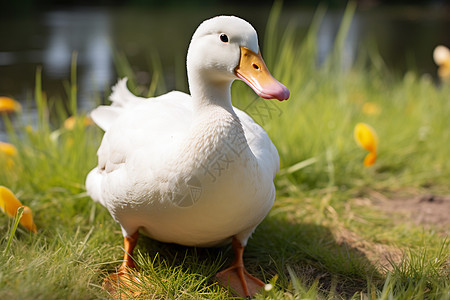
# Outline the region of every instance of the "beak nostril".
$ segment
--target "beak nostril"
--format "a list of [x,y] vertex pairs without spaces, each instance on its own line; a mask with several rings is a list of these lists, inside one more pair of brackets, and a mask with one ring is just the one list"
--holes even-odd
[[254,69],[259,70],[260,69],[258,65],[256,64],[254,64],[252,65]]

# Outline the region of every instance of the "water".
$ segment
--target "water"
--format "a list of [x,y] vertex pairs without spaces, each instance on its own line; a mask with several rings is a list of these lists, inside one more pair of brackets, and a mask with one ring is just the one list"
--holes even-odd
[[[178,86],[171,79],[177,71],[184,72],[184,60],[188,44],[192,34],[201,21],[217,14],[233,14],[247,19],[258,30],[261,39],[271,8],[264,6],[256,10],[252,7],[209,7],[202,9],[167,10],[147,9],[143,10],[118,8],[70,8],[44,11],[31,16],[14,18],[0,17],[0,96],[10,96],[21,101],[32,99],[32,93],[34,86],[34,78],[37,66],[42,66],[43,78],[43,88],[49,97],[58,97],[65,93],[64,82],[70,80],[70,69],[73,52],[77,53],[79,100],[81,109],[87,111],[94,107],[93,95],[103,95],[118,78],[114,64],[114,52],[120,51],[126,54],[140,82],[145,85],[151,80],[150,53],[158,53],[166,76],[168,89],[179,88],[186,90],[186,85]],[[388,67],[399,72],[411,67],[422,73],[428,73],[434,76],[437,70],[432,60],[432,52],[435,46],[439,44],[450,46],[450,9],[440,6],[414,7],[404,7],[382,7],[364,10],[358,9],[351,24],[346,44],[346,60],[348,64],[352,63],[360,45],[370,40],[375,42]],[[326,14],[319,32],[319,57],[324,58],[332,47],[343,12],[331,10]],[[280,22],[285,24],[294,22],[300,36],[306,34],[315,10],[296,7],[285,7]]]
[[[85,102],[92,98],[92,92],[102,92],[118,79],[114,64],[114,54],[118,51],[123,52],[131,62],[140,80],[144,83],[150,80],[150,53],[157,53],[161,59],[165,70],[169,79],[175,64],[184,66],[184,60],[188,44],[195,29],[201,21],[215,15],[220,14],[220,10],[190,11],[186,14],[182,11],[143,10],[111,8],[74,8],[61,10],[53,10],[40,13],[30,18],[0,19],[0,91],[0,95],[12,96],[20,101],[30,97],[34,86],[34,79],[37,66],[42,66],[44,90],[50,95],[61,95],[65,92],[63,82],[70,79],[72,53],[77,52],[77,59],[80,102],[82,106],[90,107]],[[270,7],[260,10],[249,19],[257,23],[261,32],[269,15]]]

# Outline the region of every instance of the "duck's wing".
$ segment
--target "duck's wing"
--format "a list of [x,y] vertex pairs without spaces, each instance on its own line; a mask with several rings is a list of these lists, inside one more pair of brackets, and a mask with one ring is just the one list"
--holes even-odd
[[247,140],[249,147],[257,159],[260,167],[269,174],[273,174],[273,179],[279,170],[280,166],[280,162],[278,152],[265,130],[258,124],[246,113],[236,108],[234,109],[240,120],[243,127],[245,136]]
[[192,123],[193,116],[192,109],[192,100],[190,96],[181,92],[171,92],[161,96],[148,99],[136,97],[130,93],[126,87],[125,81],[121,81],[115,88],[113,95],[115,99],[119,95],[129,99],[116,99],[110,107],[103,106],[94,110],[93,115],[94,121],[106,130],[104,137],[97,153],[98,157],[98,165],[88,176],[86,182],[86,188],[93,199],[103,204],[101,186],[104,182],[113,181],[121,181],[134,180],[129,176],[140,176],[144,172],[158,168],[172,149],[175,149],[184,138]]
[[145,152],[146,157],[142,157],[142,161],[150,167],[154,166],[152,161],[159,162],[184,139],[192,123],[193,116],[190,96],[180,92],[171,92],[162,96],[145,100],[138,104],[125,110],[115,119],[106,132],[98,151],[99,167],[109,172],[115,170],[122,164],[131,160],[138,161],[137,155],[141,155],[141,152]]

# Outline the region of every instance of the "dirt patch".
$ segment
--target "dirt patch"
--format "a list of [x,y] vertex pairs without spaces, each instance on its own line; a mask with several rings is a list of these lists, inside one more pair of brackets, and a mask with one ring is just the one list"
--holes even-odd
[[369,197],[373,205],[393,216],[403,215],[405,219],[401,219],[402,223],[406,219],[417,225],[422,225],[427,228],[433,227],[434,228],[444,235],[448,235],[450,232],[450,195],[419,194],[412,192],[400,192],[385,194],[387,195],[374,191],[369,191]]
[[369,260],[374,267],[380,272],[383,273],[387,270],[392,270],[392,264],[399,264],[404,256],[401,250],[393,246],[378,243],[370,242],[366,239],[347,229],[342,228],[334,231],[335,240],[338,244],[343,245],[358,252]]
[[[404,190],[397,192],[389,192],[383,193],[375,191],[368,191],[365,197],[352,199],[360,205],[369,206],[373,206],[381,210],[398,222],[407,222],[436,230],[440,234],[447,236],[450,232],[450,195],[440,195],[419,193],[413,190]],[[393,246],[368,241],[368,240],[345,228],[336,228],[333,232],[336,242],[341,245],[344,245],[358,252],[365,257],[381,272],[388,270],[392,270],[392,264],[399,264],[405,256],[402,250]]]

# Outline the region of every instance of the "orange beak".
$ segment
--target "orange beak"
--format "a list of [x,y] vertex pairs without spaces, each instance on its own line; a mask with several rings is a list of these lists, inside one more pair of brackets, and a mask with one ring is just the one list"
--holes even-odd
[[235,69],[236,76],[247,84],[261,97],[267,99],[277,99],[281,101],[289,98],[290,94],[289,90],[282,84],[275,79],[270,73],[260,53],[257,54],[251,50],[245,47],[240,47],[241,51],[240,61],[238,65]]

